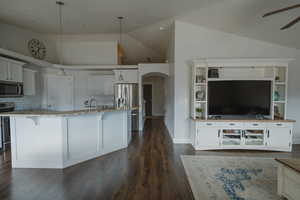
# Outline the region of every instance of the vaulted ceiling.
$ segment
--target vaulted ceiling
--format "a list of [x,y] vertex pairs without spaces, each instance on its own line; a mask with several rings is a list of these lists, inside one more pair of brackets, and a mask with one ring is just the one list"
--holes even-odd
[[[247,37],[270,42],[294,48],[300,49],[300,23],[289,29],[282,31],[279,28],[300,15],[300,8],[266,18],[262,18],[262,14],[277,9],[299,3],[299,0],[189,0],[64,0],[65,4],[63,11],[64,33],[71,34],[114,33],[118,32],[119,25],[116,16],[125,16],[124,25],[125,32],[139,40],[149,47],[161,53],[165,52],[169,36],[168,29],[171,19],[179,19],[191,23]],[[0,21],[24,27],[41,33],[52,34],[58,32],[58,10],[54,0],[0,0]]]

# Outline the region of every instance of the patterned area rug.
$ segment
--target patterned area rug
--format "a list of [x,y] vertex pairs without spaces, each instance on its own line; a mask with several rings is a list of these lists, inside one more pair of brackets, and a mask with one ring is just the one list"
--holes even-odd
[[210,156],[181,156],[186,173],[194,195],[195,200],[275,200],[280,198],[277,194],[277,165],[275,160],[271,158],[251,157],[232,157]]

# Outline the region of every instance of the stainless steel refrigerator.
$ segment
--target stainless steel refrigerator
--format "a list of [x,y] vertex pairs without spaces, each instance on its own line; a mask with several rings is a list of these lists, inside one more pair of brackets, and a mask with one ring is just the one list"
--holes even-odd
[[[114,104],[116,108],[128,108],[137,107],[138,105],[138,84],[130,83],[118,83],[114,85]],[[133,110],[132,113],[131,118],[132,116],[132,130],[137,131],[138,129],[138,124],[139,114],[138,116],[139,111],[137,110]]]

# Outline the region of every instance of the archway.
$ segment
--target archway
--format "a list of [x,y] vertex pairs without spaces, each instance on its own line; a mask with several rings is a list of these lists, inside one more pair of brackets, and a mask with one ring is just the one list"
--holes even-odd
[[[140,105],[139,112],[139,130],[143,130],[144,120],[145,122],[146,117],[164,117],[166,110],[166,103],[168,91],[168,85],[167,83],[169,79],[169,64],[144,64],[141,66],[139,66],[139,107]],[[146,98],[152,98],[149,103],[149,99],[145,100],[144,92],[147,91]]]

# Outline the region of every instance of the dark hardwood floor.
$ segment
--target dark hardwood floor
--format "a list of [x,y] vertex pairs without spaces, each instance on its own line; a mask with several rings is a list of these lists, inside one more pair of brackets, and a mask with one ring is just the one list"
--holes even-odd
[[293,153],[266,152],[248,151],[201,151],[195,152],[191,145],[178,144],[174,146],[161,119],[151,119],[146,122],[144,133],[136,133],[130,146],[126,149],[109,154],[63,170],[35,169],[11,169],[10,158],[9,154],[4,154],[0,155],[0,199],[33,200],[60,200],[64,199],[73,200],[82,199],[91,200],[95,199],[110,200],[192,200],[193,196],[180,159],[180,155],[192,155],[196,154],[203,155],[230,155],[284,157],[300,157],[300,146],[295,146]]

